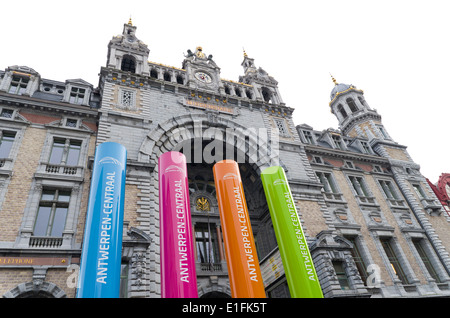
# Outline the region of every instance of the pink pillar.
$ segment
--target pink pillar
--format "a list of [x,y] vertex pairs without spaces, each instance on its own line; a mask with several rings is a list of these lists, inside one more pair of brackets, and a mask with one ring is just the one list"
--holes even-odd
[[186,158],[182,153],[176,152],[166,152],[160,156],[158,161],[159,185],[160,225],[161,269],[161,292],[162,298],[198,298],[195,260],[193,231],[191,217],[187,173]]

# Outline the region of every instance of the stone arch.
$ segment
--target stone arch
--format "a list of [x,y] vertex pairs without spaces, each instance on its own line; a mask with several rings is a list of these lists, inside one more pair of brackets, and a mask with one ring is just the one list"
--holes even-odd
[[[221,140],[225,143],[233,147],[242,154],[242,149],[248,150],[248,154],[244,153],[245,160],[252,160],[249,163],[259,175],[263,169],[272,165],[282,165],[278,156],[278,140],[276,138],[272,144],[267,143],[268,135],[265,139],[261,139],[262,130],[250,129],[234,122],[229,119],[220,117],[210,113],[205,114],[185,115],[174,117],[163,123],[161,123],[152,131],[147,136],[141,145],[139,152],[139,160],[156,165],[160,154],[174,149],[184,142],[195,142],[197,140]],[[228,135],[230,132],[233,138]]]
[[67,296],[65,292],[55,284],[50,282],[43,282],[29,281],[31,282],[22,283],[18,285],[3,295],[3,298],[66,298]]

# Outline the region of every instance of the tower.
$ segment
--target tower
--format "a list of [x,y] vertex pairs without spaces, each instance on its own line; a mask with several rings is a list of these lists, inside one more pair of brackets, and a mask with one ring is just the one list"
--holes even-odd
[[354,137],[358,136],[370,139],[376,138],[380,139],[391,140],[391,138],[382,124],[381,117],[376,110],[370,108],[364,98],[364,92],[351,84],[338,83],[334,77],[331,77],[335,85],[331,92],[330,97],[331,100],[329,104],[331,111],[337,118],[339,122],[339,127],[344,135]]
[[257,68],[254,62],[253,58],[248,57],[247,53],[244,50],[244,59],[241,64],[244,69],[244,75],[239,77],[239,81],[252,86],[253,88],[253,94],[256,100],[263,102],[272,104],[285,105],[281,97],[280,93],[278,89],[278,82],[263,69],[261,67]]
[[133,26],[131,19],[123,27],[123,31],[121,35],[114,36],[108,45],[107,63],[107,67],[147,76],[149,75],[148,56],[150,51],[146,45],[136,37],[136,26]]

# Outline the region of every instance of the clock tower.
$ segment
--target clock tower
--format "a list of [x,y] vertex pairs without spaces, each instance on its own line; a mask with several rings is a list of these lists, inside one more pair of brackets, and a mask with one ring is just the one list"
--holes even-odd
[[149,76],[148,56],[150,51],[146,45],[136,37],[136,26],[133,25],[130,17],[129,22],[123,25],[123,31],[121,35],[114,36],[108,45],[107,66],[109,68],[113,68],[132,73]]
[[182,65],[182,68],[186,70],[187,82],[186,84],[193,89],[199,89],[209,91],[213,93],[223,93],[224,91],[223,85],[220,79],[220,69],[214,61],[212,55],[207,55],[203,52],[203,48],[199,46],[196,48],[195,52],[188,50]]

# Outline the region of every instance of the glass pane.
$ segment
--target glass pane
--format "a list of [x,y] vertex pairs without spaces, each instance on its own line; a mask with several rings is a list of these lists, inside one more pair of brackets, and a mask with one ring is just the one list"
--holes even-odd
[[0,142],[0,158],[8,158],[10,151],[14,141],[15,133],[4,132]]
[[38,212],[35,224],[34,232],[33,235],[38,236],[46,236],[50,213],[51,211],[51,207],[41,206],[40,205]]
[[75,148],[71,145],[69,148],[67,160],[66,164],[70,166],[77,166],[78,164],[79,155],[80,151],[80,147],[75,147]]
[[61,237],[65,226],[66,217],[67,213],[67,208],[61,207],[57,207],[55,213],[53,220],[52,230],[50,235],[53,237]]
[[59,191],[58,200],[60,202],[69,202],[70,200],[70,191]]
[[65,146],[64,140],[60,140],[56,139],[54,141],[50,157],[49,162],[49,163],[54,164],[59,164],[61,163],[64,149],[64,144]]
[[50,201],[54,200],[55,196],[55,191],[49,190],[44,190],[42,193],[42,195],[41,200],[44,201]]

